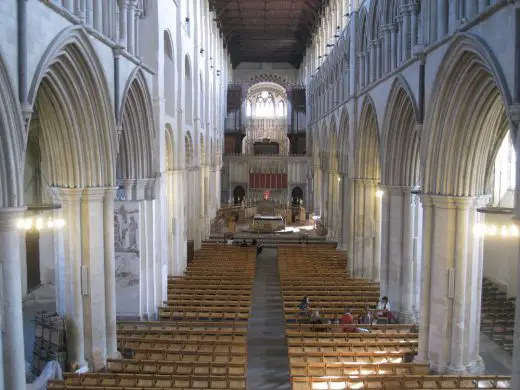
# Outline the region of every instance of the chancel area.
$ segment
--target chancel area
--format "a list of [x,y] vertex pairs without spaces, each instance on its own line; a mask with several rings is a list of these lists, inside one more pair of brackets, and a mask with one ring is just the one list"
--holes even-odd
[[520,109],[520,2],[495,0],[0,0],[0,350],[0,390],[310,389],[520,389],[519,235],[518,160]]

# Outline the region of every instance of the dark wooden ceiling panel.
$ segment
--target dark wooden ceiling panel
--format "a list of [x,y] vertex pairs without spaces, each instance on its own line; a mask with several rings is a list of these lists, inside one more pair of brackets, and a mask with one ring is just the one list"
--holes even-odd
[[217,23],[229,48],[234,68],[241,62],[288,62],[296,67],[300,65],[306,46],[310,43],[311,37],[319,20],[319,15],[330,0],[210,0],[211,9],[215,11]]

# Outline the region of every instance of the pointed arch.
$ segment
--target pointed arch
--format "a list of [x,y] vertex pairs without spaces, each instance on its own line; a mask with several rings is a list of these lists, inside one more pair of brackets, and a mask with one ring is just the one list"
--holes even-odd
[[115,184],[115,166],[117,143],[115,116],[105,75],[96,53],[83,29],[78,25],[66,29],[54,39],[37,67],[28,95],[28,102],[39,119],[42,131],[41,136],[42,149],[49,167],[49,185],[66,187],[111,186]]
[[0,207],[18,207],[24,204],[23,195],[23,153],[25,141],[24,124],[19,103],[16,97],[16,93],[9,76],[8,69],[0,52],[0,162],[0,184]]
[[337,171],[339,164],[339,149],[338,134],[336,122],[336,118],[333,114],[332,116],[329,127],[328,139],[326,145],[326,146],[329,151],[328,166],[329,170]]
[[190,132],[188,130],[185,135],[184,145],[185,165],[187,167],[191,167],[193,164],[194,155],[193,140]]
[[120,138],[120,145],[118,157],[118,179],[141,179],[154,177],[155,173],[153,155],[153,142],[156,136],[153,114],[152,99],[144,76],[141,69],[137,68],[129,78],[123,97],[122,111],[120,115],[122,132]]
[[185,100],[184,104],[185,116],[185,122],[191,124],[193,121],[193,89],[192,72],[190,56],[186,53],[184,61],[185,91]]
[[175,57],[173,41],[170,31],[166,29],[163,34],[164,46],[163,74],[164,80],[163,79],[164,89],[165,109],[167,114],[171,116],[175,116],[175,80],[176,76],[175,67]]
[[361,6],[359,10],[358,17],[359,19],[357,35],[356,53],[362,53],[367,51],[368,47],[368,41],[369,29],[367,13],[365,6]]
[[369,18],[368,21],[370,37],[369,36],[370,40],[374,40],[379,39],[384,16],[382,9],[380,0],[372,0],[370,4]]
[[176,146],[175,137],[172,126],[167,122],[165,132],[165,155],[166,161],[165,166],[166,170],[173,170],[177,168],[176,157]]
[[206,165],[206,157],[207,157],[205,141],[204,135],[201,133],[200,132],[199,139],[199,148],[200,164],[202,165]]
[[343,173],[348,173],[348,166],[349,144],[349,116],[348,111],[345,107],[341,114],[339,129],[339,171]]
[[366,95],[362,105],[359,123],[356,136],[356,143],[354,161],[354,177],[360,179],[379,180],[380,176],[379,136],[378,124],[374,104],[370,96]]
[[487,181],[497,150],[508,129],[512,128],[505,110],[511,103],[511,98],[501,70],[494,55],[481,39],[469,34],[459,34],[447,51],[437,75],[427,113],[424,127],[426,131],[421,140],[421,153],[424,159],[422,177],[424,177],[424,193],[461,196],[473,196],[486,193]]
[[384,184],[395,186],[407,186],[409,187],[419,185],[420,162],[419,153],[419,137],[416,131],[416,126],[419,120],[419,112],[412,93],[409,86],[403,78],[399,76],[395,79],[391,89],[385,113],[382,134],[382,180]]

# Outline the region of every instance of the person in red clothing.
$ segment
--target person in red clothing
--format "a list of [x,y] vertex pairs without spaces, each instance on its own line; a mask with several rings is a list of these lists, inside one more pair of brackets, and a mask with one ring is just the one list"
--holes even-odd
[[354,319],[348,307],[344,309],[346,310],[345,311],[340,320],[341,327],[343,332],[356,332],[356,327],[354,323]]

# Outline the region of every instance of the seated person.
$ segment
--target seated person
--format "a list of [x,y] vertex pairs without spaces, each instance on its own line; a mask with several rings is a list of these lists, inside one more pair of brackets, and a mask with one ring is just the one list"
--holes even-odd
[[248,247],[248,245],[245,239],[244,239],[241,245],[241,247]]
[[379,312],[377,312],[377,317],[387,319],[388,323],[392,323],[392,320],[395,324],[399,324],[395,317],[391,309],[387,296],[383,296],[377,306],[377,310],[382,310]]
[[373,318],[371,309],[367,306],[365,308],[360,315],[358,319],[358,324],[371,325],[373,322]]
[[351,313],[350,312],[350,308],[346,307],[344,313],[341,318],[340,321],[342,332],[356,332],[356,327],[354,324],[354,319]]
[[326,332],[327,327],[318,326],[324,324],[324,322],[320,315],[319,311],[313,311],[310,318],[310,323],[314,325],[319,325],[314,327],[314,331],[319,332]]
[[254,246],[258,245],[257,244],[257,240],[254,238],[252,241],[251,245]]
[[299,315],[300,319],[308,319],[309,315],[309,305],[310,301],[308,297],[306,296],[304,296],[301,301],[299,307]]

